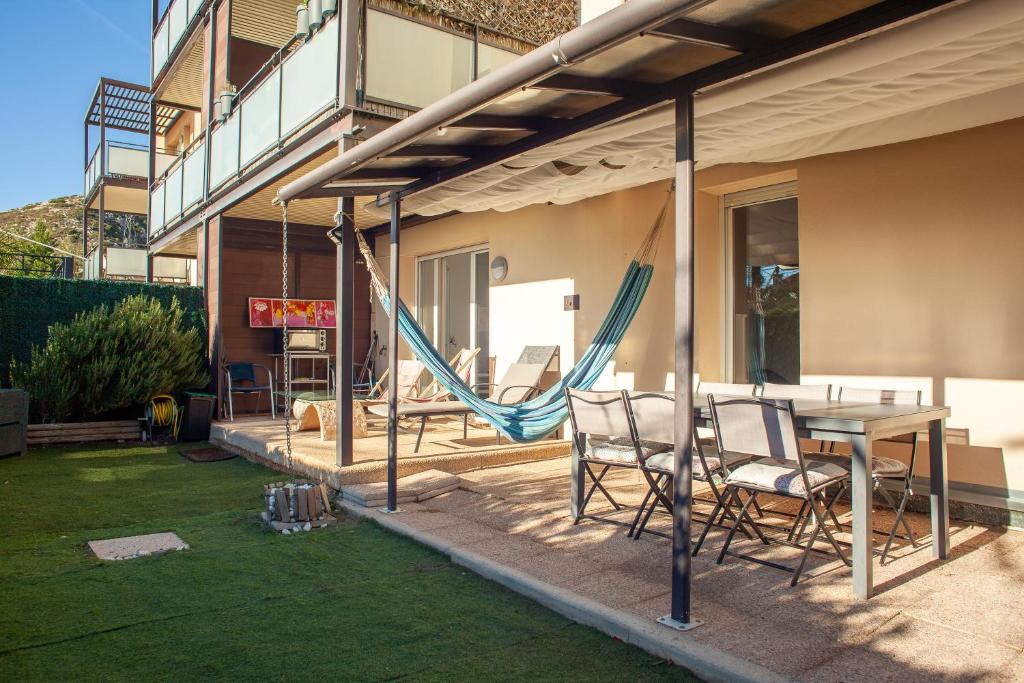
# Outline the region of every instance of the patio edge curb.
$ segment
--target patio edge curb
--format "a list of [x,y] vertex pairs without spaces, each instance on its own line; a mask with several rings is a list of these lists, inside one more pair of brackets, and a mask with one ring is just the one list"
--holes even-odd
[[506,567],[476,553],[458,548],[434,535],[414,528],[394,517],[341,500],[336,506],[352,515],[373,520],[385,528],[449,556],[451,561],[530,599],[576,622],[593,628],[689,670],[702,679],[710,681],[762,683],[790,680],[762,666],[691,640],[656,623],[610,608],[571,591],[545,582],[517,570]]

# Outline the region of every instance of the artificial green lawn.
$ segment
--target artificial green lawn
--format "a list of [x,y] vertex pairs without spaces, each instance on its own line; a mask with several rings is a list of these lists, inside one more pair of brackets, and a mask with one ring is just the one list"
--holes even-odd
[[[684,678],[685,673],[640,651],[566,619],[448,562],[444,557],[368,522],[341,518],[334,528],[289,536],[271,534],[258,520],[262,484],[282,476],[241,459],[196,465],[179,456],[176,447],[102,446],[34,449],[27,457],[0,460],[0,681],[262,679],[371,681],[404,678],[417,680],[520,679],[567,680],[655,680]],[[119,562],[99,562],[84,546],[88,540],[174,530],[192,550]]]

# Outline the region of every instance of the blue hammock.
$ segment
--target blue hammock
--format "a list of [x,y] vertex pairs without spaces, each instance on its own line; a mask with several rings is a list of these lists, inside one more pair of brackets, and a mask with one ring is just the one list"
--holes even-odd
[[[634,258],[629,265],[610,309],[590,345],[575,366],[556,384],[533,399],[515,405],[503,405],[489,401],[477,395],[440,354],[402,301],[398,302],[399,315],[398,326],[401,335],[416,356],[440,384],[509,439],[518,442],[538,440],[554,432],[567,418],[568,414],[564,392],[566,388],[588,390],[594,385],[615,353],[644,298],[653,275],[653,263],[661,230],[672,197],[671,192]],[[390,301],[386,279],[360,232],[356,235],[370,274],[371,284],[386,314],[390,315]]]
[[[515,405],[498,404],[479,397],[436,350],[403,302],[399,301],[399,331],[415,355],[444,387],[508,438],[518,442],[538,440],[555,431],[567,418],[567,408],[564,392],[567,387],[584,390],[591,388],[598,379],[624,336],[644,297],[653,274],[653,266],[633,260],[630,264],[611,308],[589,347],[574,367],[556,384],[534,399]],[[385,311],[390,312],[389,295],[378,290],[378,296]]]

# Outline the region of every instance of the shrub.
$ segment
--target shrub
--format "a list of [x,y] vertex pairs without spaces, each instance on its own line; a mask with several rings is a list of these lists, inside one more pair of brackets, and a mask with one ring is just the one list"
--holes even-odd
[[52,323],[45,346],[32,348],[30,361],[23,364],[11,361],[12,384],[30,393],[35,413],[44,421],[88,420],[116,411],[143,405],[156,395],[207,385],[210,380],[205,365],[201,335],[196,326],[184,330],[182,310],[176,297],[166,307],[156,300],[143,295],[133,295],[110,307],[103,305],[77,315],[71,323]]

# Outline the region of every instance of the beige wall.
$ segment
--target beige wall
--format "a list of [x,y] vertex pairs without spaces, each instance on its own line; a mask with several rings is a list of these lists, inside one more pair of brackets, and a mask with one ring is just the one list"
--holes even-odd
[[[698,172],[696,251],[697,370],[705,379],[721,378],[724,247],[721,200],[724,193],[796,179],[799,185],[801,269],[801,361],[805,381],[825,380],[886,388],[921,388],[927,402],[952,406],[951,427],[969,429],[970,446],[950,444],[950,479],[991,487],[1024,490],[1024,301],[1017,276],[1024,253],[1024,118],[929,139],[781,164],[720,166]],[[492,302],[503,288],[568,279],[583,301],[580,312],[566,314],[554,324],[572,335],[574,359],[583,351],[606,312],[627,261],[659,210],[667,185],[659,183],[566,206],[534,206],[516,212],[462,215],[403,231],[403,299],[414,302],[414,256],[488,242],[492,255],[509,259],[508,280],[492,284]],[[672,214],[662,237],[653,285],[615,360],[621,385],[661,390],[672,367]],[[491,309],[491,327],[501,315],[520,320],[521,338],[505,342],[508,347],[532,343],[530,308],[549,305],[546,297],[533,296],[510,312]],[[377,253],[386,253],[386,240],[380,241]],[[924,457],[919,474],[928,473]]]

